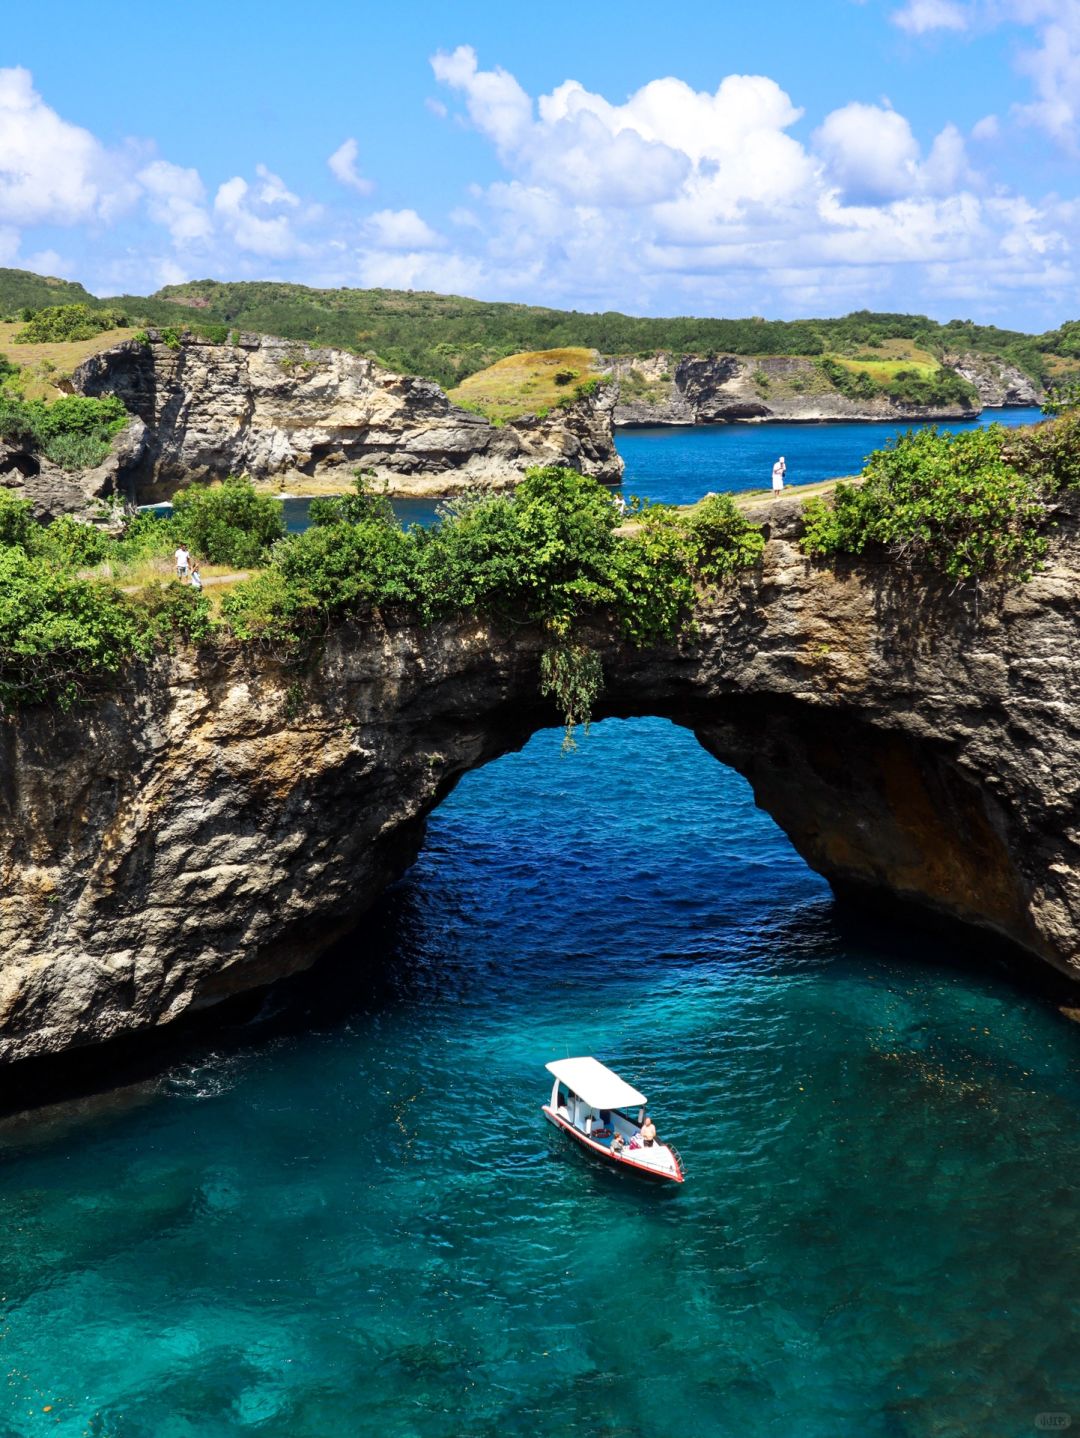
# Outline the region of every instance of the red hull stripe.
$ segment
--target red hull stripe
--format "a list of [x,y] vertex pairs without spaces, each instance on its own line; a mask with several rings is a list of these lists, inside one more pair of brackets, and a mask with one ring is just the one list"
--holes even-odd
[[598,1143],[587,1136],[556,1114],[545,1104],[541,1109],[553,1124],[568,1133],[585,1147],[599,1156],[619,1166],[628,1166],[645,1176],[680,1183],[685,1182],[681,1169],[676,1160],[676,1173],[671,1173],[638,1163],[632,1159],[612,1154],[609,1147]]

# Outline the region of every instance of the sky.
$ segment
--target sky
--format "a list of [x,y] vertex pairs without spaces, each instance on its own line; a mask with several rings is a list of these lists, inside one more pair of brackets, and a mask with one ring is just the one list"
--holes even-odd
[[715,0],[706,7],[639,3],[514,7],[504,3],[323,1],[306,7],[274,0],[51,1],[50,6],[17,6],[0,27],[0,263],[79,280],[97,294],[144,293],[187,279],[281,279],[316,285],[423,289],[589,310],[789,318],[871,309],[914,311],[1039,331],[1080,315],[1080,0]]

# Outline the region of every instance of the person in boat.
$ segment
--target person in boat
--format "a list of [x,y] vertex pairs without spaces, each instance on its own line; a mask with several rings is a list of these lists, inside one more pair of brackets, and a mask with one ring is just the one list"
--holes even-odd
[[610,1148],[612,1155],[617,1157],[621,1155],[625,1146],[625,1141],[621,1133],[617,1131],[614,1136],[611,1143]]
[[645,1147],[650,1147],[654,1145],[656,1138],[656,1128],[650,1116],[646,1115],[645,1120],[640,1131],[642,1141]]

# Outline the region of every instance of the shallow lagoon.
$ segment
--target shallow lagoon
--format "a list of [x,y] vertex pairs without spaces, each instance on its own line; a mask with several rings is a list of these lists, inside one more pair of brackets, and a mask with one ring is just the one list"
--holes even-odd
[[[353,1435],[750,1435],[783,1432],[813,1438],[1029,1433],[1040,1412],[1080,1410],[1076,1352],[1080,1205],[1080,1034],[1050,1006],[923,936],[844,926],[824,886],[753,804],[746,784],[664,720],[601,724],[575,756],[561,757],[555,730],[465,780],[435,816],[420,862],[315,979],[272,997],[259,1024],[192,1053],[158,1081],[90,1111],[9,1133],[0,1183],[6,1235],[0,1263],[6,1414],[0,1432],[124,1438]],[[641,1085],[688,1165],[686,1187],[661,1191],[594,1165],[541,1119],[546,1059],[592,1051]]]

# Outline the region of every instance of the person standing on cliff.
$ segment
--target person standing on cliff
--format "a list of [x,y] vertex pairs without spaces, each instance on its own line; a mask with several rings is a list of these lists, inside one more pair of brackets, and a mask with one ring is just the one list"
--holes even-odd
[[772,467],[772,489],[774,497],[782,492],[784,486],[786,470],[786,461],[782,455]]

